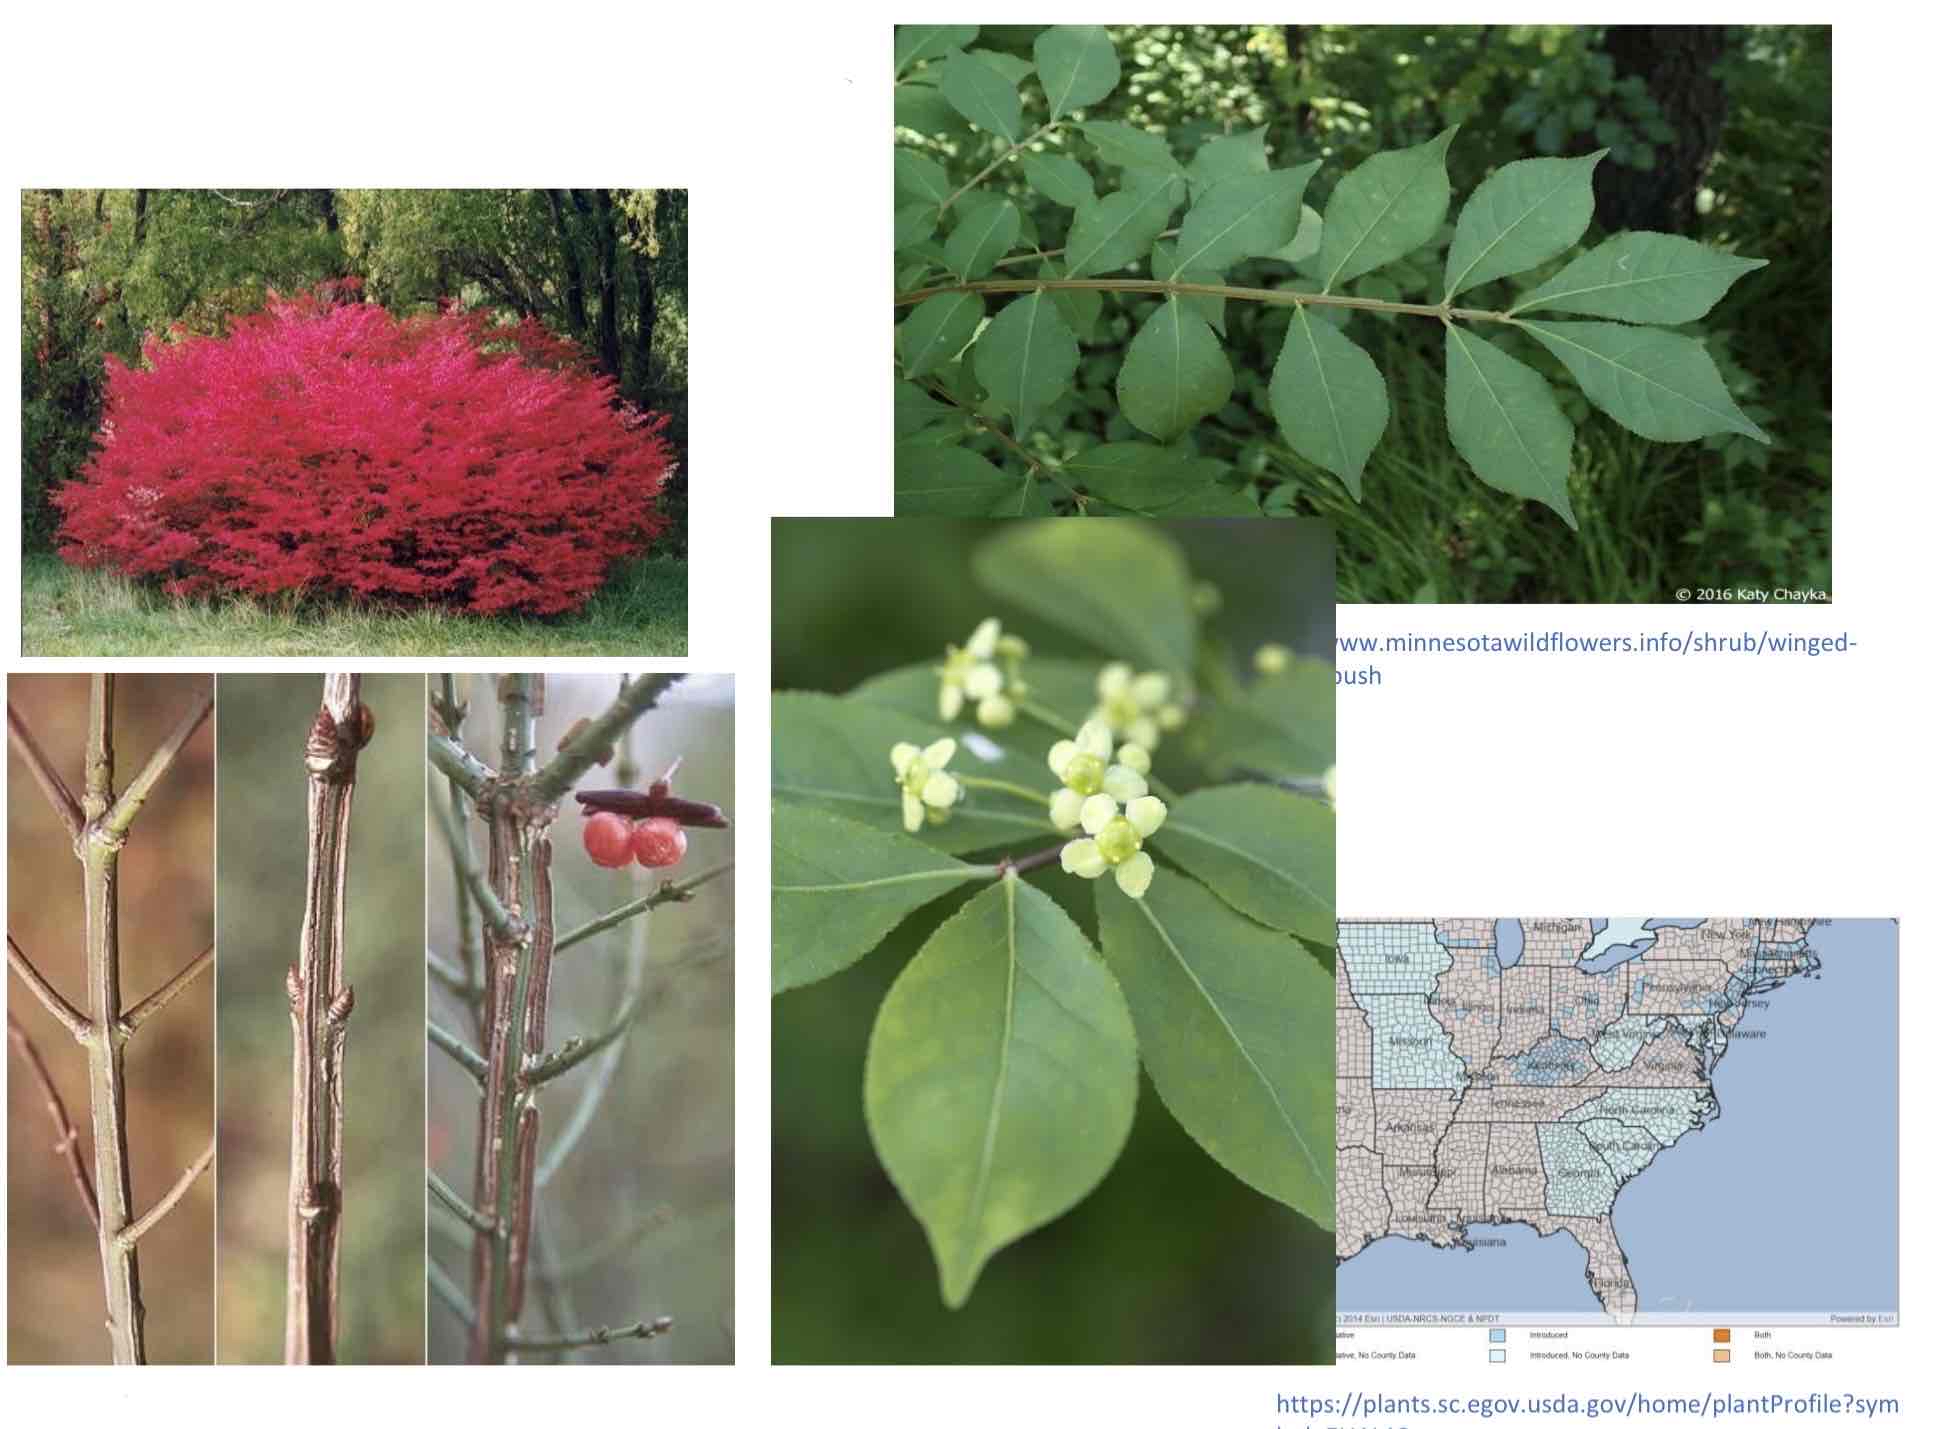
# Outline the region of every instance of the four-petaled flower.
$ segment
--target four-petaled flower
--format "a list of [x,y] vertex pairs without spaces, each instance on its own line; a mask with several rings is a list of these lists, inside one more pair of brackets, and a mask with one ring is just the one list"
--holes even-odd
[[939,712],[943,721],[956,719],[968,698],[975,702],[977,722],[988,728],[1001,728],[1013,722],[1016,700],[1025,696],[1025,686],[1019,677],[1019,663],[1028,655],[1028,646],[1018,637],[1002,633],[1001,620],[991,617],[981,622],[963,647],[948,646],[946,662],[937,669],[940,675]]
[[907,832],[916,833],[928,819],[936,825],[949,819],[951,806],[961,798],[962,791],[957,779],[944,769],[956,751],[956,742],[948,736],[922,749],[907,742],[896,743],[891,749],[890,758],[901,793],[904,826]]
[[1082,725],[1074,740],[1059,740],[1050,748],[1047,763],[1064,787],[1050,795],[1049,810],[1052,824],[1065,833],[1081,824],[1084,805],[1091,798],[1104,793],[1120,801],[1138,800],[1149,792],[1145,777],[1152,765],[1148,750],[1129,742],[1113,753],[1113,736],[1108,726],[1092,718]]
[[1093,880],[1113,867],[1119,889],[1130,897],[1141,899],[1153,878],[1154,863],[1141,844],[1162,826],[1168,811],[1163,802],[1152,795],[1128,800],[1119,813],[1116,800],[1105,792],[1086,799],[1081,812],[1081,827],[1089,837],[1073,840],[1062,848],[1060,863],[1066,872]]
[[1137,675],[1127,663],[1113,663],[1102,668],[1097,680],[1098,705],[1091,718],[1109,727],[1116,734],[1146,750],[1154,751],[1162,731],[1174,731],[1184,723],[1184,708],[1171,701],[1172,686],[1170,676],[1159,671]]

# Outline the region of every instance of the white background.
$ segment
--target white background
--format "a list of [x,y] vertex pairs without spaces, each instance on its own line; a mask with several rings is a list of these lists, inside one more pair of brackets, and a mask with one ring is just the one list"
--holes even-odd
[[[624,1372],[345,1370],[305,1396],[279,1396],[278,1370],[0,1371],[4,1415],[141,1413],[148,1424],[434,1419],[495,1408],[500,1422],[612,1413],[652,1421],[995,1424],[1002,1415],[1125,1423],[1277,1423],[1276,1394],[1806,1392],[1898,1394],[1908,1423],[1948,1424],[1951,1282],[1955,980],[1951,619],[1953,339],[1951,24],[1927,9],[1728,6],[1723,20],[1837,21],[1836,128],[1836,307],[1835,606],[1722,614],[1704,608],[1343,610],[1342,632],[1702,629],[1849,629],[1861,647],[1846,659],[1380,659],[1388,684],[1342,695],[1340,906],[1378,913],[1779,913],[1903,918],[1904,1328],[1856,1344],[1855,1357],[1816,1371],[1549,1372],[1512,1364],[1495,1377],[1319,1369],[769,1369],[767,798],[768,515],[876,515],[889,511],[889,66],[891,22],[974,19],[946,7],[337,4],[288,11],[264,5],[13,7],[6,30],[7,185],[658,185],[690,188],[691,668],[736,671],[740,684],[737,1368]],[[1006,8],[999,21],[1245,19],[1150,4],[1117,16]],[[16,649],[18,486],[5,482],[4,647]],[[1365,6],[1334,18],[1478,21],[1491,17],[1459,6]],[[1704,8],[1666,3],[1586,19],[1705,21]],[[1833,1207],[1804,1206],[1788,1251],[1834,1228]],[[1540,4],[1505,20],[1572,21]],[[7,392],[18,392],[15,346],[6,342]],[[11,281],[1,331],[18,319]]]

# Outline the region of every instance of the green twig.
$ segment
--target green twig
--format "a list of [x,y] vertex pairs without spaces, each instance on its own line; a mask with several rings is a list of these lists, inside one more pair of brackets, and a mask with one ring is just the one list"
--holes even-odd
[[910,306],[942,293],[1002,294],[1054,290],[1146,293],[1162,296],[1208,297],[1282,305],[1323,305],[1377,312],[1424,316],[1446,321],[1456,320],[1510,323],[1510,313],[1437,304],[1415,304],[1342,295],[1168,280],[1103,278],[1076,279],[985,279],[931,287],[898,294],[894,306]]
[[717,866],[690,879],[679,882],[664,881],[655,892],[616,908],[560,936],[556,941],[556,952],[562,953],[571,947],[663,904],[689,901],[697,889],[711,880],[731,871],[734,866],[730,863]]

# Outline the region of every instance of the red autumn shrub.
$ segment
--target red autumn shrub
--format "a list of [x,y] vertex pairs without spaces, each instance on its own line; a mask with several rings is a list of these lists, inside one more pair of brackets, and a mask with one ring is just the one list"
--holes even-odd
[[658,419],[613,404],[614,383],[593,373],[578,349],[532,322],[496,328],[483,316],[448,308],[433,317],[401,319],[357,299],[358,279],[287,300],[273,296],[263,313],[237,320],[225,337],[146,341],[141,369],[108,358],[108,391],[96,449],[81,474],[52,497],[63,515],[58,548],[66,561],[160,579],[171,594],[305,592],[426,602],[484,613],[555,614],[583,606],[618,559],[645,552],[666,524],[655,505],[672,459]]

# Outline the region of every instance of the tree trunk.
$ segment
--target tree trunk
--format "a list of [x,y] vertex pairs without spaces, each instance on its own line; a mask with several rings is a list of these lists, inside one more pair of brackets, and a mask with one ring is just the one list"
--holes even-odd
[[565,272],[564,303],[568,327],[575,337],[583,342],[587,329],[586,300],[583,276],[576,245],[564,213],[563,203],[558,190],[549,188],[546,192],[558,239]]
[[655,389],[653,366],[653,340],[657,314],[656,294],[652,262],[644,253],[634,248],[632,256],[636,285],[637,309],[637,326],[636,333],[638,387],[635,395],[643,406],[649,401]]
[[1655,146],[1656,160],[1651,170],[1640,171],[1605,161],[1597,171],[1597,218],[1609,232],[1630,229],[1682,232],[1694,221],[1696,196],[1719,144],[1729,100],[1715,67],[1726,51],[1728,35],[1725,26],[1608,26],[1603,47],[1613,59],[1618,77],[1639,76],[1678,136],[1672,143]]
[[611,199],[608,190],[598,189],[593,191],[598,222],[595,237],[597,252],[597,273],[600,297],[599,334],[601,370],[616,379],[621,373],[621,348],[618,318],[617,236]]

